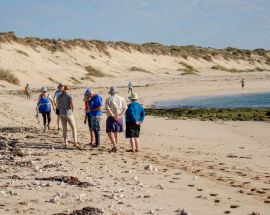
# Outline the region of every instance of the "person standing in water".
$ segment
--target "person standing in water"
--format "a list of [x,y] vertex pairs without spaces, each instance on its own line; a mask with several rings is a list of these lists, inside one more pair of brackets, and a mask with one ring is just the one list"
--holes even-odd
[[73,115],[74,110],[74,106],[72,97],[70,93],[70,89],[68,86],[64,86],[63,92],[62,93],[57,100],[57,106],[59,107],[60,113],[60,117],[62,124],[63,131],[64,147],[66,148],[68,144],[67,137],[67,124],[69,124],[72,130],[73,139],[74,141],[73,143],[75,147],[79,148],[77,137],[77,132],[75,122]]
[[37,114],[36,116],[38,117],[38,112],[42,114],[43,119],[44,131],[46,131],[46,126],[50,131],[51,113],[52,106],[54,111],[55,110],[54,103],[48,91],[47,87],[42,87],[41,90],[42,93],[39,96],[37,106],[36,108]]
[[123,120],[122,118],[125,113],[127,106],[126,102],[124,98],[118,95],[118,91],[116,87],[111,87],[108,93],[110,95],[107,99],[105,103],[105,108],[107,112],[106,128],[106,132],[108,135],[110,139],[112,146],[111,152],[116,152],[118,149],[118,144],[119,138],[118,133],[124,132],[123,131]]
[[131,91],[132,94],[133,90],[133,86],[132,82],[129,82],[128,85],[128,95]]
[[131,98],[130,96],[131,102],[128,106],[128,108],[126,112],[126,138],[130,138],[131,150],[126,150],[129,152],[138,152],[139,150],[139,142],[140,144],[139,136],[142,122],[144,121],[145,116],[145,112],[143,107],[138,101],[138,96],[136,93],[132,93]]
[[245,80],[246,79],[242,78],[241,82],[242,90],[245,86]]
[[26,84],[25,90],[24,90],[27,100],[30,100],[31,96],[31,93],[29,84]]
[[57,117],[57,130],[60,130],[60,110],[58,106],[57,105],[57,101],[62,94],[64,86],[60,83],[58,86],[58,88],[55,92],[54,97],[54,101],[56,108],[56,112],[55,110]]

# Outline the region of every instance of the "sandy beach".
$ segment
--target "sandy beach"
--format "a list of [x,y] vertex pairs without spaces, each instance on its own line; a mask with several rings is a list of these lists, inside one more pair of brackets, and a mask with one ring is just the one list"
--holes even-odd
[[[251,214],[256,211],[260,214],[268,214],[270,210],[269,203],[270,199],[269,149],[270,145],[269,122],[207,122],[192,120],[169,120],[157,117],[147,117],[142,128],[142,151],[137,154],[124,152],[129,148],[129,143],[122,134],[121,141],[121,150],[117,153],[109,153],[110,145],[104,130],[105,115],[102,122],[102,147],[99,151],[88,147],[84,150],[78,150],[71,146],[67,149],[62,149],[62,140],[61,133],[55,130],[55,115],[53,115],[53,131],[44,133],[34,117],[34,109],[38,93],[34,94],[31,100],[27,102],[23,95],[1,94],[1,121],[0,138],[9,142],[15,141],[23,153],[22,157],[4,150],[1,151],[1,203],[0,210],[1,214],[40,214],[69,213],[87,206],[100,208],[106,214],[179,214],[181,209],[193,214]],[[175,82],[156,84],[152,86],[135,88],[146,106],[150,106],[154,101],[181,98],[196,95],[204,95],[224,93],[238,93],[243,92],[237,88],[238,82],[228,87],[226,79],[214,84],[218,87],[213,90],[212,81],[206,78],[202,85],[194,87],[193,80],[187,81],[182,85]],[[83,104],[82,99],[83,89],[71,90],[75,100],[75,115],[79,136],[79,140],[83,145],[89,142],[87,126],[83,124]],[[85,186],[68,184],[64,182],[38,179],[53,177],[70,176],[77,177],[80,181],[90,183]],[[267,91],[265,78],[257,79],[257,85],[244,92]],[[96,88],[103,97],[107,96],[107,88]],[[126,88],[120,88],[120,93],[127,98]],[[198,88],[204,89],[198,92]]]
[[[122,96],[128,101],[127,82],[132,81],[143,105],[150,108],[157,101],[175,100],[196,96],[237,94],[263,92],[269,92],[269,65],[261,62],[261,56],[255,55],[251,61],[236,59],[225,60],[220,55],[209,62],[201,58],[175,56],[170,53],[166,55],[138,51],[129,47],[121,46],[114,48],[109,44],[106,50],[110,55],[94,46],[86,49],[81,47],[81,41],[77,41],[72,49],[64,47],[64,51],[53,52],[42,45],[27,44],[24,40],[7,35],[3,38],[9,42],[2,42],[0,48],[1,68],[8,69],[19,79],[20,85],[15,85],[4,80],[0,82],[0,214],[6,215],[21,214],[69,214],[88,206],[89,214],[126,215],[158,214],[163,215],[214,215],[223,214],[246,215],[270,215],[270,143],[269,122],[241,121],[225,121],[173,120],[161,117],[147,116],[142,126],[141,141],[141,152],[128,154],[129,142],[121,133],[120,150],[116,153],[110,153],[110,143],[105,131],[105,114],[102,119],[101,146],[99,150],[88,147],[89,139],[88,127],[83,123],[84,117],[83,95],[86,87],[91,87],[105,99],[110,86],[117,86]],[[85,149],[76,149],[70,144],[67,149],[63,149],[61,131],[56,131],[56,114],[52,114],[52,130],[43,132],[41,122],[35,118],[35,109],[40,88],[45,85],[53,96],[58,82],[70,85],[75,105],[74,114],[78,132],[79,141]],[[90,65],[102,71],[102,76],[92,75],[86,79],[86,68]],[[31,100],[26,100],[23,90],[26,83],[30,83],[33,92]],[[231,72],[212,69],[216,65],[235,69]],[[243,77],[247,80],[245,89],[241,89],[240,81]],[[133,66],[139,66],[141,71],[131,71]],[[182,75],[184,70],[194,74]],[[68,138],[71,140],[71,131]]]

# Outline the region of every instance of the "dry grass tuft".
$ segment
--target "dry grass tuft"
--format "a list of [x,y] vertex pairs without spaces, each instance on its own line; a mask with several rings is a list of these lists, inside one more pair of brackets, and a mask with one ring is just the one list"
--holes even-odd
[[153,74],[153,73],[149,71],[139,67],[134,66],[130,68],[130,71],[136,71],[145,73],[149,74]]
[[108,76],[106,74],[99,70],[91,66],[87,66],[86,68],[85,66],[85,70],[89,73],[87,73],[87,76],[102,77]]
[[25,52],[21,50],[15,49],[17,53],[24,55],[28,57],[30,56]]
[[54,79],[50,77],[47,79],[54,83],[59,84],[59,82]]
[[75,84],[80,84],[83,83],[74,77],[70,77],[71,81]]
[[14,76],[14,74],[9,70],[1,69],[0,67],[0,80],[6,81],[10,83],[15,85],[19,85],[19,83],[20,83],[18,78]]
[[184,62],[179,62],[179,64],[180,64],[185,68],[181,69],[183,68],[178,69],[178,71],[185,71],[180,75],[198,75],[199,71],[197,70],[192,66]]

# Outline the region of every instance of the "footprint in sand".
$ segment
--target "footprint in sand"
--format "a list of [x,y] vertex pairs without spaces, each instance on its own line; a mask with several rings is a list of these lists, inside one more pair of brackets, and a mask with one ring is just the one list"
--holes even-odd
[[209,195],[213,197],[218,196],[218,194],[216,193],[210,193]]

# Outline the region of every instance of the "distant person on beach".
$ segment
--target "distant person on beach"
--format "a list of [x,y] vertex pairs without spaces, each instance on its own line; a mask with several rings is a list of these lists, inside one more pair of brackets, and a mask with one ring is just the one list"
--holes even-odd
[[242,78],[241,82],[242,90],[245,86],[245,80],[246,79]]
[[29,84],[26,84],[25,89],[24,91],[26,96],[27,100],[30,100],[31,96],[31,92]]
[[100,147],[100,127],[102,115],[102,97],[89,88],[88,88],[85,93],[87,97],[89,103],[91,122],[91,128],[94,133],[95,139],[95,144],[92,145],[92,147]]
[[139,136],[142,122],[144,121],[145,113],[143,106],[138,102],[138,96],[136,93],[132,93],[130,98],[131,102],[128,106],[128,108],[126,112],[126,138],[130,138],[131,150],[126,150],[129,152],[138,152],[139,150],[139,142],[140,144]]
[[68,86],[64,86],[63,92],[62,93],[57,100],[57,106],[59,107],[60,113],[60,117],[62,124],[63,131],[64,147],[66,148],[68,144],[67,137],[67,124],[69,124],[72,130],[73,139],[74,141],[73,143],[75,147],[79,148],[77,137],[77,132],[74,118],[73,116],[74,106],[72,97],[70,93],[70,89]]
[[62,94],[64,87],[61,83],[58,85],[58,89],[56,90],[53,99],[54,97],[54,102],[56,107],[57,123],[57,129],[60,130],[60,110],[58,106],[57,105],[57,101],[58,99]]
[[42,87],[41,90],[42,93],[39,96],[37,105],[36,109],[37,113],[37,119],[38,117],[38,113],[41,113],[43,118],[43,119],[44,130],[45,132],[47,127],[50,131],[51,113],[52,106],[54,111],[55,110],[54,103],[48,91],[47,87]]
[[89,100],[87,95],[88,91],[88,88],[85,92],[83,102],[84,100],[85,110],[85,115],[84,124],[86,124],[88,122],[89,131],[90,135],[90,147],[93,144],[94,140],[94,133],[92,129],[91,122],[90,109],[89,104]]
[[108,93],[110,95],[106,100],[105,104],[105,108],[107,113],[106,128],[106,132],[108,135],[110,139],[112,146],[111,152],[116,152],[118,149],[118,144],[119,140],[118,133],[123,132],[123,120],[122,118],[125,113],[127,106],[126,102],[124,98],[118,95],[118,91],[116,87],[111,87]]
[[132,82],[129,82],[128,85],[128,95],[131,91],[132,94],[133,90],[133,86]]

